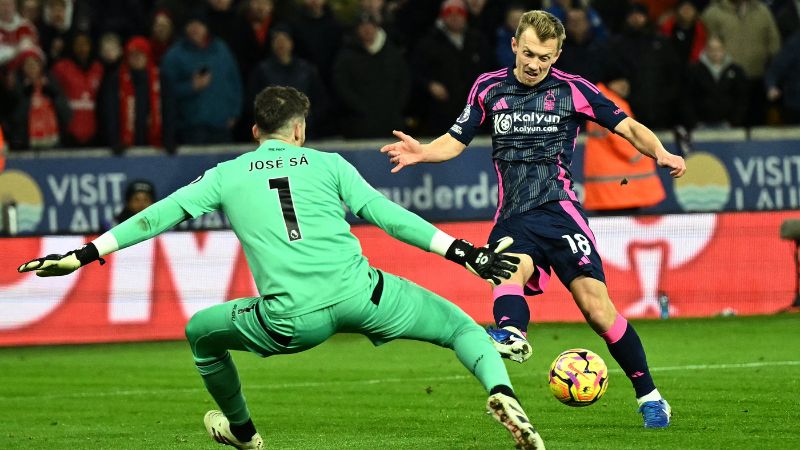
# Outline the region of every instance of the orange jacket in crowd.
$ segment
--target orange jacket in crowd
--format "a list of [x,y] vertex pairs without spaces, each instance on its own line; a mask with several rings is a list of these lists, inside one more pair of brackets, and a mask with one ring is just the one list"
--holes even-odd
[[3,131],[2,133],[2,128],[0,128],[0,172],[4,172],[3,171],[5,167],[6,145],[4,138]]
[[[641,154],[624,138],[593,122],[587,122],[587,137],[585,145],[584,179],[585,193],[584,207],[588,210],[612,210],[648,207],[660,203],[665,197],[665,191],[656,173],[656,166],[654,160]],[[632,116],[630,104],[603,84],[596,84],[601,92],[629,115]],[[626,184],[622,184],[624,179],[628,180]]]

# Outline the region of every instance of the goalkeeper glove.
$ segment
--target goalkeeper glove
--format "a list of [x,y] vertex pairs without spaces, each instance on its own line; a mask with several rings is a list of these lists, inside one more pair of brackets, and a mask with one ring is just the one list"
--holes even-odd
[[456,239],[447,250],[445,258],[463,266],[473,273],[495,285],[500,285],[500,278],[507,279],[517,270],[517,265],[521,260],[517,257],[501,253],[500,252],[509,247],[513,242],[512,237],[503,237],[497,241],[477,248],[467,241],[462,239]]
[[88,243],[79,249],[71,251],[63,255],[55,254],[48,255],[44,257],[31,260],[19,266],[17,270],[21,273],[26,272],[35,271],[37,276],[44,277],[57,276],[61,276],[69,274],[81,267],[94,261],[99,260],[101,264],[105,264],[105,260],[99,257],[98,251],[93,243]]

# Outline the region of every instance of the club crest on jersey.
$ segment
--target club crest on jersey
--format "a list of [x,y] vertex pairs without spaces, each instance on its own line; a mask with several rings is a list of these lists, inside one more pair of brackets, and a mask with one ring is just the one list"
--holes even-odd
[[513,122],[511,114],[501,113],[493,116],[494,130],[495,134],[507,134],[511,131]]
[[470,109],[471,109],[469,104],[467,104],[462,112],[457,119],[457,123],[464,123],[468,121],[470,116]]
[[552,91],[553,90],[548,90],[548,91],[544,98],[544,110],[547,111],[551,111],[555,109],[555,106],[556,98]]

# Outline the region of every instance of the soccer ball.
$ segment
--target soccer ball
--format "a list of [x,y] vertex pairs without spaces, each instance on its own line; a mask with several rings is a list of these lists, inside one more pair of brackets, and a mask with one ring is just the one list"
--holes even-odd
[[570,406],[581,407],[590,405],[602,397],[608,387],[608,372],[606,364],[597,354],[589,350],[576,348],[567,350],[558,355],[551,365],[549,373],[549,387],[554,396],[563,403]]

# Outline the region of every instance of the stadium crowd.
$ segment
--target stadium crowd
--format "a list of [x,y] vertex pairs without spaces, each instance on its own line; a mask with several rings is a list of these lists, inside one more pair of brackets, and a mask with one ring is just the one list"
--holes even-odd
[[640,122],[654,128],[718,128],[800,123],[800,0],[639,0],[339,0],[0,0],[0,123],[10,150],[73,147],[111,147],[117,154],[132,146],[153,146],[171,152],[178,146],[250,141],[251,103],[256,93],[268,85],[291,85],[309,96],[312,106],[309,119],[309,137],[390,138],[392,129],[404,129],[420,135],[435,135],[448,128],[463,108],[472,82],[481,73],[514,63],[509,43],[521,13],[530,9],[545,9],[563,20],[567,31],[563,52],[555,67],[597,82],[614,82]]

